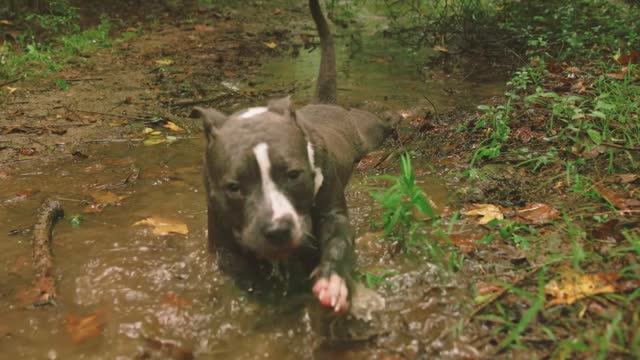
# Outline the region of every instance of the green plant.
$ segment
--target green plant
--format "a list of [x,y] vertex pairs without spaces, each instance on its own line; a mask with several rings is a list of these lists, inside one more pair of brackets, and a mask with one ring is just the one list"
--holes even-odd
[[392,186],[382,192],[371,192],[372,197],[379,203],[383,210],[382,217],[382,224],[385,235],[389,235],[394,232],[398,233],[402,239],[408,234],[418,230],[415,225],[422,225],[422,217],[426,216],[432,219],[435,217],[429,201],[415,181],[415,176],[411,164],[410,158],[408,154],[401,155],[401,173],[399,177],[391,176],[381,176],[378,178],[392,182]]

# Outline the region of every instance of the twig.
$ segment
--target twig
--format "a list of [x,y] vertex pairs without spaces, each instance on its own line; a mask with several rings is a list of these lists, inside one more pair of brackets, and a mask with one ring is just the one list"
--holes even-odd
[[109,143],[128,142],[140,142],[146,140],[144,139],[128,139],[106,138],[107,139],[102,139],[86,140],[82,142],[85,143]]
[[19,78],[11,80],[1,83],[0,86],[1,87],[3,87],[14,83],[19,81],[21,79]]
[[[492,296],[492,297],[482,304],[476,307],[468,317],[467,321],[471,321],[474,317],[488,306],[497,300],[505,294],[509,290],[506,288],[502,288],[502,289]],[[512,283],[512,286],[515,286],[527,278],[533,275],[543,267],[540,265],[538,265],[517,279]]]
[[128,119],[145,121],[149,121],[152,119],[142,117],[126,115],[100,112],[83,110],[77,109],[73,109],[69,108],[68,110],[74,112],[79,112],[84,113],[101,115],[115,117],[127,118]]
[[103,80],[103,78],[101,77],[88,77],[84,78],[65,78],[61,80],[72,82],[88,81],[95,80]]
[[172,107],[182,107],[200,104],[219,101],[231,95],[227,93],[225,94],[214,97],[195,100],[187,100],[179,101],[175,102],[170,105]]
[[33,254],[33,264],[35,272],[37,275],[36,286],[40,289],[39,304],[48,304],[55,298],[56,294],[54,275],[52,246],[53,234],[53,228],[58,220],[64,216],[64,212],[60,202],[50,199],[45,199],[39,211],[37,221],[34,227]]
[[613,143],[603,142],[602,145],[609,147],[633,151],[640,151],[640,147],[630,147]]
[[423,95],[423,98],[429,102],[433,108],[435,112],[436,120],[440,121],[438,110],[434,103],[425,95]]

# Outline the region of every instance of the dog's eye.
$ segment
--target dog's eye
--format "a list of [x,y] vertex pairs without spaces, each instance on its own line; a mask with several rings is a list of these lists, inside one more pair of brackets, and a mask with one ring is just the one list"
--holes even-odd
[[234,194],[238,193],[241,189],[239,184],[235,182],[229,182],[231,183],[227,183],[224,187],[227,192]]
[[290,180],[294,180],[298,179],[301,175],[302,174],[302,170],[294,169],[295,170],[290,170],[287,172],[287,176],[289,179]]

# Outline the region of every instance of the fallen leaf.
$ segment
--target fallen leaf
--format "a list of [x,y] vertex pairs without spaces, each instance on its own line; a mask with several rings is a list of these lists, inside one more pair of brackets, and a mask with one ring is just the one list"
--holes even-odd
[[12,21],[4,19],[0,19],[0,24],[5,25],[12,25]]
[[168,235],[173,233],[178,234],[184,235],[188,234],[188,229],[187,225],[181,222],[171,219],[160,217],[148,217],[133,224],[132,226],[147,225],[153,227],[152,233],[157,236],[163,236]]
[[470,204],[465,206],[465,210],[462,210],[461,213],[468,216],[482,216],[476,223],[481,225],[486,224],[495,219],[500,220],[504,219],[504,216],[500,208],[494,205],[490,204]]
[[170,121],[169,120],[166,124],[162,125],[163,127],[175,132],[184,132],[184,129],[174,123]]
[[215,28],[210,26],[203,25],[197,24],[199,25],[195,25],[195,30],[199,32],[210,32],[215,31]]
[[557,210],[549,205],[542,203],[528,203],[524,208],[516,211],[516,215],[520,218],[524,220],[525,223],[532,224],[542,224],[550,221],[558,217],[561,213]]
[[147,146],[151,146],[160,144],[166,142],[166,139],[163,137],[152,136],[154,137],[150,137],[144,141],[143,142],[144,145]]
[[[640,174],[620,174],[616,176],[619,182],[623,184],[631,183],[636,181],[636,180],[640,179]],[[1,174],[0,177],[1,179]]]
[[180,297],[178,295],[173,292],[168,292],[163,296],[162,303],[181,309],[191,305],[192,301],[191,300],[186,298]]
[[625,78],[627,74],[628,68],[629,67],[625,66],[621,68],[619,72],[615,73],[609,73],[605,75],[609,77],[611,78],[621,80],[625,79]]
[[619,210],[628,210],[633,207],[637,207],[640,206],[640,200],[628,198],[623,194],[606,189],[603,185],[599,185],[595,187],[599,194],[612,204]]
[[633,64],[637,64],[639,63],[640,55],[637,51],[633,50],[632,50],[630,54],[623,54],[615,55],[614,58],[618,64],[625,65]]
[[108,191],[94,191],[90,193],[91,197],[95,200],[96,204],[101,205],[121,205],[122,201],[129,197],[126,195],[116,195],[115,193]]
[[369,153],[366,155],[358,162],[357,167],[360,170],[368,170],[372,169],[385,159],[389,152],[382,150],[378,150]]
[[24,268],[28,267],[31,263],[31,262],[30,258],[24,255],[22,255],[17,257],[13,265],[10,270],[10,273],[17,274],[19,274]]
[[13,94],[14,92],[18,90],[18,88],[14,87],[6,86],[5,88],[8,90],[9,94]]
[[606,293],[614,293],[616,290],[616,282],[618,278],[618,273],[614,272],[595,274],[582,274],[572,269],[566,269],[561,275],[560,279],[551,281],[545,285],[545,293],[553,297],[553,299],[547,303],[547,306],[561,305],[565,304],[570,305],[579,300],[594,295]]
[[67,316],[66,323],[66,328],[73,342],[77,344],[87,339],[100,336],[105,326],[104,310],[100,309],[93,314],[80,318],[74,315]]
[[483,235],[475,233],[467,231],[468,232],[456,233],[449,234],[449,238],[453,244],[459,248],[463,253],[468,253],[474,250],[480,246],[479,240],[483,237],[481,236]]
[[164,358],[180,360],[192,360],[196,358],[192,350],[184,347],[177,342],[173,341],[164,341],[148,338],[144,338],[145,344],[145,353],[149,353],[151,358]]
[[439,45],[436,45],[432,48],[435,50],[444,53],[448,53],[449,51],[447,47]]
[[20,154],[24,156],[32,156],[36,154],[36,150],[32,148],[24,148],[20,150]]
[[475,285],[478,295],[483,295],[494,294],[502,290],[504,288],[498,284],[494,282],[488,282],[480,281],[475,284]]
[[390,62],[387,59],[379,57],[375,57],[377,58],[373,58],[369,59],[369,62],[384,64],[388,64]]
[[622,241],[624,238],[618,226],[620,222],[618,219],[610,219],[597,227],[591,231],[591,237],[596,239],[618,241]]
[[174,60],[166,58],[164,59],[155,60],[155,63],[159,65],[164,66],[172,65],[174,62]]
[[267,47],[271,49],[275,49],[278,45],[274,42],[263,42],[263,44]]
[[9,177],[8,173],[4,172],[5,171],[0,171],[0,180],[3,180],[9,178]]
[[281,15],[283,12],[283,10],[279,8],[275,9],[272,13],[272,14],[278,16],[276,15]]

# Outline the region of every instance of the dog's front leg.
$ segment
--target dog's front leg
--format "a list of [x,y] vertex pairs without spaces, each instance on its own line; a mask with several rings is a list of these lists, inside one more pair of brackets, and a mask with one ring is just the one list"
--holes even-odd
[[320,238],[321,256],[319,265],[315,272],[315,282],[312,291],[323,306],[330,307],[336,313],[342,313],[348,310],[352,281],[351,277],[354,263],[354,254],[353,233],[351,229],[344,200],[344,196],[340,194],[342,198],[339,205],[330,211],[317,215],[316,232]]

